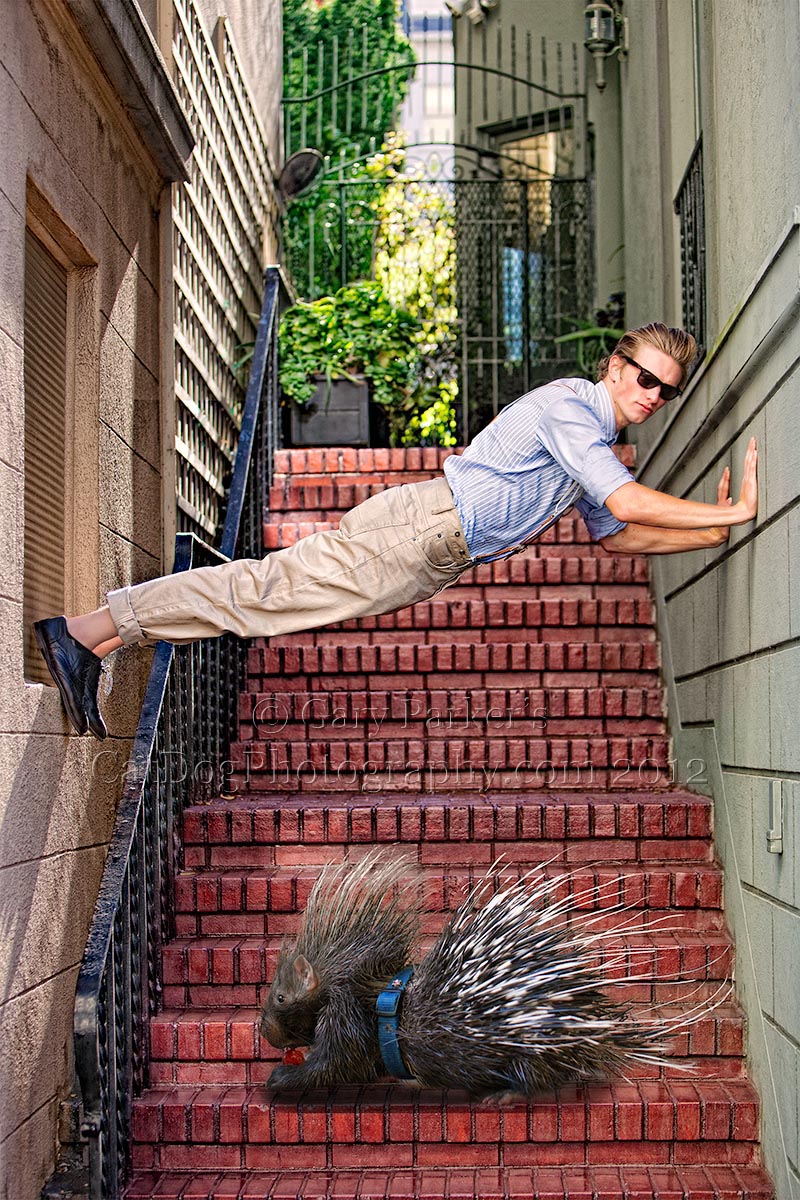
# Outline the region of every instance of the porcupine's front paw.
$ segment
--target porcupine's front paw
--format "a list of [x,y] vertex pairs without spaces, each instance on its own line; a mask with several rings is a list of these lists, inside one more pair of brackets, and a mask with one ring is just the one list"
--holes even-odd
[[274,1090],[289,1090],[296,1089],[302,1086],[297,1067],[278,1064],[273,1070],[268,1081],[268,1086]]

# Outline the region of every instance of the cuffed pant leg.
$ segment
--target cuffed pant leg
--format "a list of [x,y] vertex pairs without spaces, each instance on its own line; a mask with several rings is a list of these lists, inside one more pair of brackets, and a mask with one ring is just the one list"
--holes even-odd
[[444,478],[389,489],[370,498],[343,516],[339,530],[314,534],[261,560],[248,559],[174,574],[107,594],[110,612],[125,645],[165,639],[180,644],[230,631],[245,638],[291,633],[356,617],[384,613],[428,597],[454,581],[470,564],[465,540]]

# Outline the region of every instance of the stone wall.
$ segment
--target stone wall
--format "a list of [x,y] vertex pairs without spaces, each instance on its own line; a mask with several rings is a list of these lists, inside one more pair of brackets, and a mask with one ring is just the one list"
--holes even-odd
[[70,264],[71,358],[68,369],[69,432],[66,529],[67,603],[73,611],[96,606],[107,588],[159,573],[161,566],[159,232],[160,176],[61,0],[3,0],[0,85],[4,168],[0,192],[0,535],[6,558],[0,608],[0,1034],[3,1045],[0,1090],[0,1197],[33,1200],[55,1163],[58,1103],[72,1086],[72,1017],[75,980],[94,903],[119,789],[118,773],[104,769],[109,744],[124,759],[148,665],[148,655],[117,655],[113,667],[113,690],[104,707],[114,737],[103,747],[92,739],[69,735],[56,688],[25,683],[23,664],[23,547],[24,437],[23,314],[25,223],[57,244]]

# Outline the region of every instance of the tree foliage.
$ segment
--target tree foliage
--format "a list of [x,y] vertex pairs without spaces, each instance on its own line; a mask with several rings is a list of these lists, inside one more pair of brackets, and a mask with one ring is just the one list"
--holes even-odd
[[419,323],[415,341],[419,357],[414,402],[401,440],[407,444],[429,443],[455,445],[455,414],[453,406],[458,392],[455,353],[457,334],[455,209],[452,191],[444,184],[424,180],[421,167],[409,170],[401,137],[389,137],[385,151],[369,161],[369,174],[385,182],[373,201],[377,221],[375,240],[374,275],[391,304],[411,314]]
[[[284,318],[282,386],[299,403],[309,391],[305,371],[313,369],[334,376],[358,367],[371,375],[374,399],[388,411],[392,442],[455,444],[453,403],[457,390],[453,348],[455,340],[455,240],[452,196],[405,171],[405,156],[395,131],[398,111],[413,72],[414,54],[399,26],[397,0],[284,0],[284,86],[287,153],[310,144],[329,157],[328,170],[315,189],[289,206],[283,224],[285,258],[296,290],[308,302]],[[408,340],[402,350],[397,337]],[[311,359],[323,364],[311,369]]]
[[398,0],[283,0],[284,43],[284,99],[290,102],[287,106],[288,152],[299,149],[301,132],[322,153],[338,159],[343,151],[347,157],[358,157],[372,138],[379,144],[396,123],[396,115],[413,72],[414,55],[410,44],[398,25]]
[[366,156],[381,145],[394,126],[414,68],[414,52],[398,25],[396,0],[284,0],[284,115],[287,155],[307,145],[318,149],[328,160],[325,176],[308,196],[297,199],[284,215],[285,256],[295,287],[306,300],[331,293],[353,280],[366,277],[371,269],[374,230],[370,207],[379,185],[366,174]]

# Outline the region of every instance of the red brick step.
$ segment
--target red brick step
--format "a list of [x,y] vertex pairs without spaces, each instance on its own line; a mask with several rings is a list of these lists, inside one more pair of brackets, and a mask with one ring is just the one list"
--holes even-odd
[[506,862],[533,865],[554,861],[573,866],[580,863],[635,862],[711,863],[711,807],[707,798],[677,789],[663,792],[562,793],[488,792],[479,795],[402,793],[366,795],[349,792],[332,796],[286,792],[244,797],[186,808],[183,817],[184,862],[187,867],[258,867],[343,861],[350,847],[386,843],[415,849],[422,864],[489,866],[503,856]]
[[[644,930],[610,939],[596,955],[609,981],[633,974],[642,982],[629,983],[618,989],[624,999],[656,1002],[697,991],[697,984],[719,984],[730,977],[734,963],[730,936],[723,930],[683,930],[672,932],[652,932]],[[182,1005],[253,1006],[260,1002],[262,988],[271,981],[282,938],[278,937],[232,936],[175,938],[162,950],[164,1003],[171,1007]],[[431,941],[423,939],[422,950],[426,950]],[[675,929],[671,921],[666,928]]]
[[[150,1020],[150,1083],[183,1085],[204,1083],[250,1085],[265,1084],[280,1054],[259,1036],[259,1007],[168,1008]],[[688,1062],[696,1073],[705,1078],[728,1079],[741,1077],[744,1066],[743,1054],[744,1022],[742,1014],[735,1004],[721,1004],[684,1032],[669,1039],[665,1053],[677,1063],[674,1069],[666,1068],[666,1074],[681,1080],[688,1078],[683,1068]],[[660,1067],[639,1065],[631,1073],[638,1079],[659,1078],[662,1072]],[[658,1012],[663,1020],[677,1020],[683,1011],[678,1007],[663,1006]],[[651,1005],[634,1005],[634,1014],[646,1020],[653,1012]]]
[[[587,867],[565,874],[563,869],[548,867],[536,872],[536,878],[562,881],[553,890],[553,899],[569,897],[575,913],[611,912],[609,919],[618,922],[645,921],[646,914],[672,911],[685,927],[721,928],[722,881],[720,869],[712,864],[675,864],[645,863],[621,867]],[[267,869],[185,870],[175,880],[177,933],[181,936],[230,934],[281,933],[294,928],[321,868],[301,865]],[[470,886],[483,878],[484,872],[479,867],[422,867],[420,874],[424,911],[429,914],[427,927],[453,909],[464,899]],[[510,864],[503,869],[503,879],[516,879],[528,871],[523,864]],[[234,923],[244,919],[254,924],[248,928],[239,928]]]
[[179,1200],[295,1200],[497,1200],[772,1200],[772,1184],[762,1168],[749,1166],[695,1166],[687,1167],[616,1167],[454,1168],[396,1169],[380,1168],[333,1171],[305,1171],[301,1169],[236,1172],[198,1171],[187,1173],[141,1172],[129,1187],[125,1200]]
[[297,635],[281,640],[279,645],[255,644],[248,650],[248,691],[324,691],[348,689],[386,690],[388,674],[393,689],[402,695],[413,689],[464,689],[468,679],[470,689],[562,687],[598,688],[601,683],[606,687],[659,687],[659,645],[652,641],[616,642],[586,642],[534,641],[453,644],[452,639],[426,644],[417,641],[372,643],[368,634],[360,644],[317,644],[311,635]]
[[395,1167],[635,1165],[754,1164],[760,1107],[752,1085],[742,1080],[677,1081],[672,1079],[564,1089],[531,1102],[499,1107],[471,1103],[463,1093],[404,1088],[395,1084],[327,1089],[315,1092],[274,1096],[266,1089],[221,1086],[152,1088],[134,1102],[132,1116],[135,1162],[140,1169],[177,1169],[202,1166],[221,1169],[258,1168],[289,1164],[316,1167],[351,1167],[390,1162]]
[[239,706],[240,738],[296,738],[295,725],[300,725],[308,738],[337,737],[363,729],[371,736],[422,736],[444,730],[450,735],[481,737],[502,734],[512,737],[546,729],[552,737],[584,733],[635,734],[661,733],[665,729],[662,688],[620,688],[416,688],[307,691],[297,688],[290,692],[270,690],[242,694]]
[[230,750],[232,790],[273,792],[285,786],[314,792],[350,789],[410,792],[423,788],[433,793],[444,788],[483,791],[488,785],[545,789],[668,786],[673,782],[670,754],[671,742],[666,734],[644,734],[632,737],[583,734],[571,738],[546,736],[481,737],[447,735],[416,737],[347,737],[346,730],[337,738],[309,739],[305,727],[287,727],[282,736],[234,743]]

